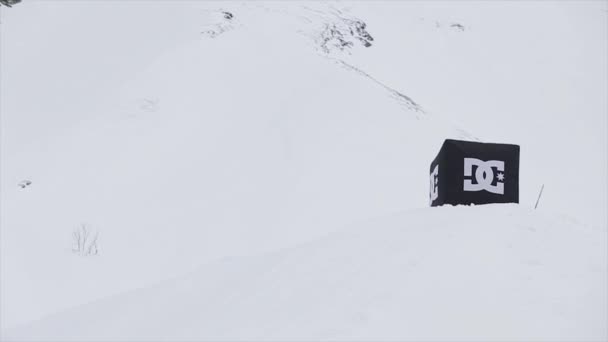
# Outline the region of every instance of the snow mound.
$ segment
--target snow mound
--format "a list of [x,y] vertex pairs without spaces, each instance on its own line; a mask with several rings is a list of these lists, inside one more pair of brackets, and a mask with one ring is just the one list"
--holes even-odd
[[356,224],[318,240],[276,252],[253,257],[232,258],[209,264],[186,276],[82,306],[47,318],[12,332],[11,340],[111,341],[124,340],[378,340],[456,340],[479,341],[502,340],[604,340],[608,335],[605,323],[607,319],[606,232],[559,217],[545,217],[517,205],[489,205],[473,207],[441,207],[394,214]]
[[[606,230],[606,108],[606,19],[604,3],[523,4],[519,2],[497,5],[390,2],[372,7],[366,3],[161,1],[89,2],[33,2],[2,10],[2,88],[0,142],[0,329],[8,329],[76,306],[191,272],[201,265],[237,255],[258,255],[318,238],[362,220],[428,205],[428,166],[445,138],[514,143],[522,146],[520,203],[533,204],[543,183],[546,187],[538,211],[565,213]],[[262,331],[242,326],[246,323],[285,322],[265,311],[251,318],[233,310],[260,302],[227,301],[226,308],[200,304],[213,294],[220,298],[253,292],[244,284],[221,287],[233,268],[235,281],[247,281],[244,260],[227,262],[203,272],[215,290],[177,298],[187,312],[194,312],[185,298],[203,306],[193,317],[214,316],[201,335],[188,319],[150,329],[167,329],[158,336],[198,336],[233,336],[222,330],[229,324],[241,327],[242,336],[293,337],[291,328],[311,336],[364,336],[366,331],[382,332],[372,316],[369,328],[355,319],[353,328],[341,327],[336,315],[324,325],[312,319],[309,333],[302,328],[312,312],[285,311],[295,323]],[[304,290],[302,302],[288,294],[290,306],[302,309],[305,301],[340,308],[335,298],[315,297]],[[72,244],[81,226],[99,238],[96,244]],[[585,255],[595,250],[596,239],[562,249]],[[351,276],[339,272],[310,279],[365,280],[365,273]],[[296,270],[314,259],[296,260],[306,249],[295,249],[287,263]],[[280,269],[275,283],[280,285],[297,275]],[[275,258],[253,258],[266,271]],[[418,227],[415,218],[436,219],[413,213],[406,226]],[[159,302],[157,306],[179,318],[178,310]],[[530,293],[552,285],[538,281]],[[389,251],[372,251],[382,262]],[[274,284],[270,275],[258,281],[267,286]],[[121,326],[100,328],[111,335]],[[411,279],[413,290],[427,286]],[[361,288],[362,305],[370,301]],[[379,236],[390,234],[380,224]],[[429,240],[425,251],[440,242]],[[219,326],[219,318],[235,317]],[[418,274],[420,281],[436,279]]]
[[[35,318],[192,270],[202,263],[237,254],[257,254],[323,236],[335,228],[363,219],[427,204],[427,165],[445,137],[460,138],[462,132],[442,121],[422,116],[416,103],[362,71],[320,51],[310,37],[297,31],[301,23],[289,16],[256,8],[249,9],[239,6],[193,9],[194,19],[182,12],[178,17],[190,22],[176,39],[123,76],[125,82],[106,92],[94,107],[73,113],[73,117],[56,115],[52,124],[61,133],[32,135],[22,149],[12,148],[2,155],[2,198],[3,308],[9,308],[10,324]],[[83,224],[99,231],[99,252],[93,260],[75,261],[69,238]],[[13,123],[18,114],[6,119],[11,131],[31,132]],[[26,177],[33,183],[25,189],[15,185]],[[304,25],[312,35],[323,22],[320,18],[312,27]],[[152,36],[163,31],[150,26]],[[24,301],[32,292],[36,299]],[[89,271],[85,276],[76,269]]]

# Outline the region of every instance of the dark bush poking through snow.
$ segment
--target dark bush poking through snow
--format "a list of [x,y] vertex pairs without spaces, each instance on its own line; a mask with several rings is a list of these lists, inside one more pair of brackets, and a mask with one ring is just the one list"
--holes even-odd
[[352,48],[357,41],[367,48],[371,47],[374,39],[366,29],[367,26],[365,22],[357,19],[349,19],[338,16],[339,21],[331,23],[326,23],[320,35],[320,47],[325,53],[329,53],[335,50],[344,51]]

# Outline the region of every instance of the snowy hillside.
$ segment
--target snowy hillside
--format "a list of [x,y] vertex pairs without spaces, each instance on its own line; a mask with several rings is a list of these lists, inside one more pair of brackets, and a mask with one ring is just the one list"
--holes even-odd
[[[407,332],[396,328],[393,304],[373,306],[384,323],[370,323],[369,330],[355,321],[338,321],[338,315],[363,312],[375,283],[362,281],[377,268],[411,262],[413,250],[396,248],[400,241],[422,239],[414,250],[436,252],[412,290],[430,287],[438,297],[411,297],[391,286],[380,300],[409,307],[408,315],[429,309],[420,303],[448,297],[447,289],[434,287],[435,275],[460,268],[438,261],[450,256],[433,249],[453,236],[474,241],[468,247],[489,264],[466,264],[462,287],[476,279],[489,282],[487,297],[504,289],[490,270],[506,265],[511,280],[529,273],[540,251],[527,245],[531,240],[549,243],[537,279],[507,282],[522,294],[505,315],[488,318],[488,336],[552,336],[606,337],[601,321],[606,315],[605,294],[599,288],[605,278],[607,183],[607,10],[605,2],[482,3],[356,2],[131,2],[27,2],[0,9],[0,124],[0,329],[24,336],[64,326],[83,310],[95,310],[95,323],[80,321],[84,328],[70,331],[94,338],[98,332],[119,340],[122,327],[129,336],[145,336],[140,327],[151,324],[172,337],[281,338],[370,338],[382,332],[412,339],[429,331],[426,315]],[[428,206],[428,166],[445,138],[521,144],[521,207],[453,208],[407,211]],[[336,272],[329,290],[364,298],[353,309],[328,293],[272,297],[275,282],[299,293],[303,289],[301,267],[320,267],[315,255],[342,258],[373,239],[396,242],[388,251],[379,243],[364,248],[379,259],[341,261],[311,273],[309,281],[323,285],[329,275],[322,269],[363,267],[352,274]],[[503,323],[528,306],[568,331],[562,334],[515,320],[508,330]],[[277,321],[278,330],[262,331],[249,324],[274,322],[279,311],[253,309],[263,301],[302,316]],[[148,293],[164,298],[160,307],[129,330],[122,325],[145,311]],[[328,324],[304,322],[310,317],[322,317],[306,304],[328,302]],[[372,218],[386,216],[376,237],[373,227],[345,233]],[[471,302],[470,322],[482,315],[491,299]],[[83,227],[96,239],[80,249],[74,240]],[[125,322],[113,321],[120,301],[136,305],[125,312]],[[469,328],[459,332],[444,319],[446,336],[474,336]],[[523,247],[521,260],[508,253],[506,238]],[[582,266],[581,276],[573,281],[556,269],[558,264],[570,271]],[[411,277],[385,272],[379,277],[401,285]],[[198,330],[195,319],[214,315],[213,328]],[[537,215],[529,212],[543,183],[546,188]],[[466,295],[444,305],[447,314],[465,301]],[[130,294],[120,295],[174,277],[175,281]],[[109,297],[102,310],[81,304]],[[289,259],[276,275],[265,273],[283,258]],[[165,313],[178,320],[164,327],[157,322]],[[588,296],[575,304],[568,298],[588,289]],[[60,312],[66,312],[30,327],[32,321]],[[496,306],[511,306],[511,297],[503,297]],[[232,336],[222,329],[243,324]],[[420,226],[407,234],[394,227]],[[539,230],[530,241],[525,226]],[[105,329],[89,329],[86,324],[102,324]],[[244,295],[224,308],[237,292]],[[343,237],[325,237],[340,229]],[[563,311],[547,312],[555,304]],[[555,286],[555,293],[538,289]]]
[[488,341],[521,340],[579,341],[602,340],[607,336],[606,321],[607,282],[605,253],[607,245],[604,232],[577,223],[540,215],[514,205],[487,205],[488,206],[421,209],[368,220],[321,239],[269,254],[244,258],[228,258],[203,266],[189,275],[83,306],[55,315],[14,332],[13,339],[31,341],[42,339],[57,341],[192,340],[307,340]]

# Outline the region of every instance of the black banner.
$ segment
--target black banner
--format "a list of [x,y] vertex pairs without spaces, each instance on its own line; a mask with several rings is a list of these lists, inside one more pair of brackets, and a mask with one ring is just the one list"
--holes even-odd
[[519,161],[520,147],[516,145],[506,144],[484,143],[446,139],[443,144],[437,156],[430,165],[430,206],[438,206],[446,204],[456,205],[460,204],[519,203]]

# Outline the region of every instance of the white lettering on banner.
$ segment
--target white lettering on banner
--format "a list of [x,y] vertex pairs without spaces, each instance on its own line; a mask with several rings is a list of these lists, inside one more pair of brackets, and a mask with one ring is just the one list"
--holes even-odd
[[436,165],[433,171],[430,175],[430,199],[431,205],[433,201],[435,201],[438,197],[438,165]]
[[[464,158],[464,177],[472,177],[476,180],[476,184],[472,183],[472,179],[465,179],[463,189],[465,191],[478,191],[485,190],[492,193],[504,195],[504,161],[493,160],[485,161],[474,158]],[[497,180],[497,185],[491,185],[496,176]],[[499,175],[495,176],[493,168],[497,169]],[[473,166],[477,166],[477,167],[474,177],[473,174]]]

